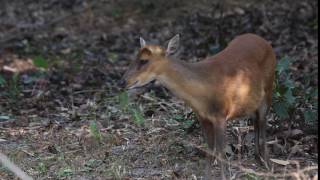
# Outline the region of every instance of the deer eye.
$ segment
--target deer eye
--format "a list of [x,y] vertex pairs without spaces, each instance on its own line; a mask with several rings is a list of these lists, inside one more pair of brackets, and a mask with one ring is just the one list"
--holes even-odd
[[150,61],[146,60],[142,60],[144,59],[140,60],[139,61],[139,68],[140,68],[145,65]]

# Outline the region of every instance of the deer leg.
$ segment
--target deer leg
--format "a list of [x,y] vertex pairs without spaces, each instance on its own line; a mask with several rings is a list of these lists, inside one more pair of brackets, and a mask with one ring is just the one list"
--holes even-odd
[[264,161],[264,163],[267,163],[266,165],[268,166],[268,161],[269,163],[267,148],[266,139],[266,135],[267,121],[266,117],[268,110],[268,109],[267,105],[264,105],[259,108],[259,124],[260,128],[259,135],[259,147],[261,155]]
[[210,150],[210,154],[207,153],[206,156],[205,179],[211,179],[211,168],[212,154],[211,154],[213,150],[214,145],[213,126],[212,122],[211,122],[207,120],[202,119],[200,122],[203,132],[204,139],[206,143],[207,143]]
[[255,155],[257,160],[261,162],[268,167],[268,163],[269,163],[267,148],[266,143],[266,129],[267,123],[266,116],[269,108],[268,107],[265,103],[263,104],[262,104],[256,112],[256,118],[254,123],[255,133]]
[[225,135],[226,123],[226,119],[222,118],[219,118],[214,121],[215,147],[215,153],[217,157],[221,170],[221,175],[222,179],[226,179],[226,166],[225,147]]
[[254,122],[253,120],[254,125],[255,143],[255,156],[256,160],[260,162],[260,153],[261,155],[259,145],[260,144],[259,141],[259,136],[260,132],[259,134],[260,129],[259,124],[259,116],[258,109],[255,113]]

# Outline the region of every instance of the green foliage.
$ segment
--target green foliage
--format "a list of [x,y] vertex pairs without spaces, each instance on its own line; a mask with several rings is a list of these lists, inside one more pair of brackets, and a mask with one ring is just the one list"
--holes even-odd
[[98,167],[102,162],[102,160],[91,159],[85,163],[85,166],[89,167],[94,168]]
[[93,120],[90,124],[90,129],[89,127],[91,135],[98,141],[100,142],[102,138],[100,131],[97,127],[95,120],[94,122]]
[[111,15],[116,18],[120,17],[122,14],[122,9],[115,7],[116,8],[112,8]]
[[12,83],[11,84],[13,89],[15,90],[19,89],[18,85],[19,79],[19,75],[20,74],[16,73],[12,76],[12,82],[11,80]]
[[115,63],[118,59],[118,53],[110,52],[108,54],[108,58],[107,56],[108,60],[112,63]]
[[6,84],[6,80],[0,75],[0,87],[2,87]]
[[318,30],[318,17],[316,18],[311,22],[309,24],[310,27],[315,30]]
[[139,125],[143,125],[145,121],[143,113],[139,107],[134,106],[130,105],[129,101],[129,97],[127,91],[123,92],[118,95],[118,99],[120,107],[123,111],[124,113],[128,113],[129,112],[135,124]]
[[48,63],[45,59],[45,58],[41,56],[36,56],[38,57],[33,58],[33,63],[36,67],[41,68],[47,69],[48,67]]
[[128,94],[125,90],[125,92],[120,93],[118,97],[119,99],[119,103],[120,107],[124,110],[127,110],[129,105],[129,99]]
[[274,93],[273,108],[276,114],[277,115],[282,119],[289,118],[289,114],[292,113],[294,107],[296,103],[296,98],[293,94],[293,92],[296,88],[296,87],[290,76],[289,71],[290,63],[291,59],[287,57],[283,57],[278,63],[276,67],[275,89]]
[[19,78],[19,74],[17,73],[15,73],[11,78],[8,84],[8,91],[5,92],[5,94],[10,100],[14,102],[17,101],[18,98],[20,94]]
[[305,122],[307,125],[314,125],[315,123],[316,118],[317,120],[317,113],[311,110],[306,110],[304,113],[303,111]]
[[291,59],[288,57],[286,56],[283,58],[277,63],[276,68],[277,75],[279,75],[284,72],[288,73],[289,68]]
[[305,107],[302,113],[306,124],[310,125],[315,124],[317,119],[318,103],[317,101],[318,97],[318,88],[312,88],[309,90],[306,89],[306,87],[310,87],[310,83],[312,76],[305,75],[305,84],[301,87],[297,86],[292,79],[291,75],[292,73],[289,68],[293,60],[288,57],[283,57],[278,63],[276,67],[275,89],[273,96],[273,109],[277,116],[281,119],[285,119],[290,118],[290,115],[297,113],[299,109],[298,106],[307,106],[306,110]]
[[193,125],[194,121],[195,120],[189,119],[187,119],[180,115],[176,115],[174,116],[174,120],[175,120],[181,123],[180,126],[180,128],[184,130],[188,129]]
[[306,108],[303,112],[304,119],[306,124],[312,126],[316,124],[317,123],[318,113],[318,88],[316,87],[317,88],[312,88],[308,91],[305,92],[305,96],[304,98],[306,102]]
[[65,155],[63,153],[59,153],[58,160],[61,161],[65,160]]
[[186,119],[183,124],[183,128],[186,129],[190,128],[193,124],[194,122],[194,121],[190,119]]
[[59,178],[71,176],[73,173],[72,169],[69,167],[63,167],[65,168],[61,168],[58,173],[58,176]]
[[281,102],[276,102],[273,104],[273,108],[277,116],[278,115],[280,118],[285,119],[283,118],[288,118],[289,116],[288,110],[289,108],[288,104],[285,102],[283,102],[279,101]]
[[84,165],[84,168],[80,170],[83,172],[89,172],[94,170],[100,166],[103,162],[102,160],[93,159],[89,159],[91,160],[86,161]]
[[247,173],[242,177],[241,178],[241,179],[248,180],[258,180],[262,179],[262,178],[252,173]]
[[45,174],[47,172],[48,168],[43,162],[42,162],[38,163],[38,165],[36,166],[36,170],[41,174]]
[[143,125],[144,123],[144,118],[142,113],[140,109],[138,108],[133,108],[129,111],[131,111],[131,115],[133,119],[135,124],[139,125]]

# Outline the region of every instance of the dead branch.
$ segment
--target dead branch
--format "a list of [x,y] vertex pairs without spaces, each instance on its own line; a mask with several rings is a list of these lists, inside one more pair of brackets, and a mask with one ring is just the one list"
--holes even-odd
[[0,161],[1,163],[18,177],[23,180],[33,180],[33,178],[29,176],[16,165],[12,162],[10,161],[8,157],[0,152]]

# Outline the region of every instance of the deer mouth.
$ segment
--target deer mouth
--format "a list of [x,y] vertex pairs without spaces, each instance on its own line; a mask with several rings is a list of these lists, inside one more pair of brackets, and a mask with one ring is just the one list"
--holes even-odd
[[154,80],[152,80],[147,82],[143,84],[140,84],[140,81],[138,80],[131,85],[127,87],[127,90],[129,90],[141,88],[145,87],[150,84],[156,81]]
[[139,88],[138,82],[140,82],[138,80],[136,81],[125,89],[129,90]]

